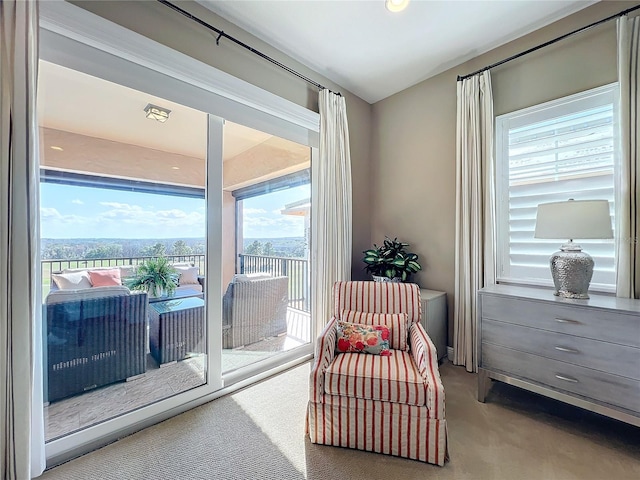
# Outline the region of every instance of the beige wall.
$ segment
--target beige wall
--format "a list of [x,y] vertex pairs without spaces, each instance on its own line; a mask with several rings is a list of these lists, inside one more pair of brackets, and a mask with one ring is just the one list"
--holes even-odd
[[[193,57],[284,98],[317,112],[317,89],[251,53],[223,39],[217,47],[212,32],[157,2],[147,1],[73,1],[72,3],[125,27]],[[349,125],[353,181],[353,201],[354,211],[353,232],[354,276],[363,276],[359,261],[361,251],[367,248],[370,242],[370,139],[371,105],[326,79],[234,25],[224,20],[195,2],[180,2],[180,7],[199,17],[205,21],[304,74],[334,91],[340,91],[346,98]]]
[[[424,269],[417,277],[417,282],[423,287],[447,292],[449,308],[449,345],[451,345],[454,283],[455,197],[456,78],[620,11],[640,2],[601,2],[573,15],[460,65],[373,105],[372,142],[372,212],[372,241],[381,242],[385,235],[399,238],[411,244],[411,249],[419,254]],[[594,87],[616,81],[616,37],[615,22],[608,23],[496,68],[492,72],[495,115],[501,114]]]

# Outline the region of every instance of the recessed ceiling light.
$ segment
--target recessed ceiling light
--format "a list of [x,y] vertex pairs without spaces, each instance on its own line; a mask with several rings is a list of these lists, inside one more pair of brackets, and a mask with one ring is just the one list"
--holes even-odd
[[176,166],[172,166],[171,168],[175,170],[179,170],[180,168]]
[[148,104],[144,109],[146,113],[146,118],[153,119],[162,123],[166,122],[168,120],[171,110],[166,109],[152,104]]
[[385,0],[385,8],[391,12],[399,12],[403,10],[408,6],[409,0]]
[[58,146],[51,146],[50,148],[57,151],[63,151],[64,149],[62,147]]

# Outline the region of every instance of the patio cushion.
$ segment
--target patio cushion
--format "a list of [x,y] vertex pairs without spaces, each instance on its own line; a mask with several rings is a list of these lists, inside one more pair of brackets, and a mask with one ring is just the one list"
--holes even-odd
[[234,275],[234,282],[247,282],[258,279],[267,278],[272,278],[272,275],[266,272],[256,272],[254,273],[242,274],[238,274]]
[[63,269],[62,273],[65,274],[79,272],[98,271],[116,269],[120,269],[120,277],[123,278],[129,277],[135,275],[136,267],[135,265],[121,265],[117,266],[97,266],[93,267],[71,268]]
[[88,273],[93,287],[106,286],[111,286],[122,285],[121,277],[120,273],[120,269],[114,268],[115,269],[93,270],[89,270]]
[[179,285],[195,285],[199,284],[198,280],[198,276],[199,268],[190,266],[189,267],[179,266],[174,266],[176,272],[180,274],[179,281]]
[[357,353],[338,353],[325,372],[325,393],[331,395],[337,395],[413,405],[426,405],[426,385],[409,352],[392,350],[392,356],[365,355]]
[[67,273],[51,274],[51,277],[57,287],[61,290],[74,290],[87,288],[91,288],[92,286],[89,275],[85,270]]
[[120,286],[102,286],[79,289],[64,289],[52,291],[47,295],[45,303],[48,305],[56,304],[66,302],[91,299],[112,297],[130,294],[130,290],[125,286],[118,285]]

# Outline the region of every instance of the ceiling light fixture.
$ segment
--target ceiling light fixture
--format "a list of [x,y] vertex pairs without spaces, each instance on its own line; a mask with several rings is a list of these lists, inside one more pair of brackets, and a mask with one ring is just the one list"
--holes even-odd
[[62,147],[58,146],[51,146],[50,148],[57,151],[63,151],[64,149]]
[[162,123],[166,122],[168,120],[171,110],[166,109],[152,104],[148,104],[144,109],[146,113],[146,118],[153,119]]
[[399,12],[403,10],[408,6],[409,0],[386,0],[385,2],[385,6],[387,10],[394,13]]

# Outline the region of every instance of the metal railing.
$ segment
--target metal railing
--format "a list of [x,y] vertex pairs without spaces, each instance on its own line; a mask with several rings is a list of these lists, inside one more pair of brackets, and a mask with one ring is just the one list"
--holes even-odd
[[278,257],[257,255],[239,254],[239,269],[242,274],[266,272],[274,276],[287,276],[289,279],[289,305],[294,308],[310,313],[310,288],[309,265],[308,260],[300,258]]
[[[287,276],[289,280],[289,306],[310,313],[310,288],[309,265],[308,259],[279,257],[239,254],[240,263],[239,268],[240,274],[265,272],[275,276]],[[67,269],[138,265],[157,256],[140,256],[136,257],[86,259],[49,259],[41,261],[41,268],[43,287],[43,299],[48,294],[51,284],[51,274]],[[171,263],[188,262],[199,268],[199,275],[205,275],[205,254],[192,254],[190,255],[165,255]]]
[[[136,266],[150,259],[159,258],[156,256],[140,256],[138,257],[106,258],[88,259],[49,259],[41,261],[41,268],[43,287],[43,298],[47,295],[51,284],[51,273],[59,272],[66,269],[85,268],[127,266]],[[188,262],[199,268],[199,275],[204,275],[205,269],[205,254],[191,254],[189,255],[165,255],[171,263]]]

